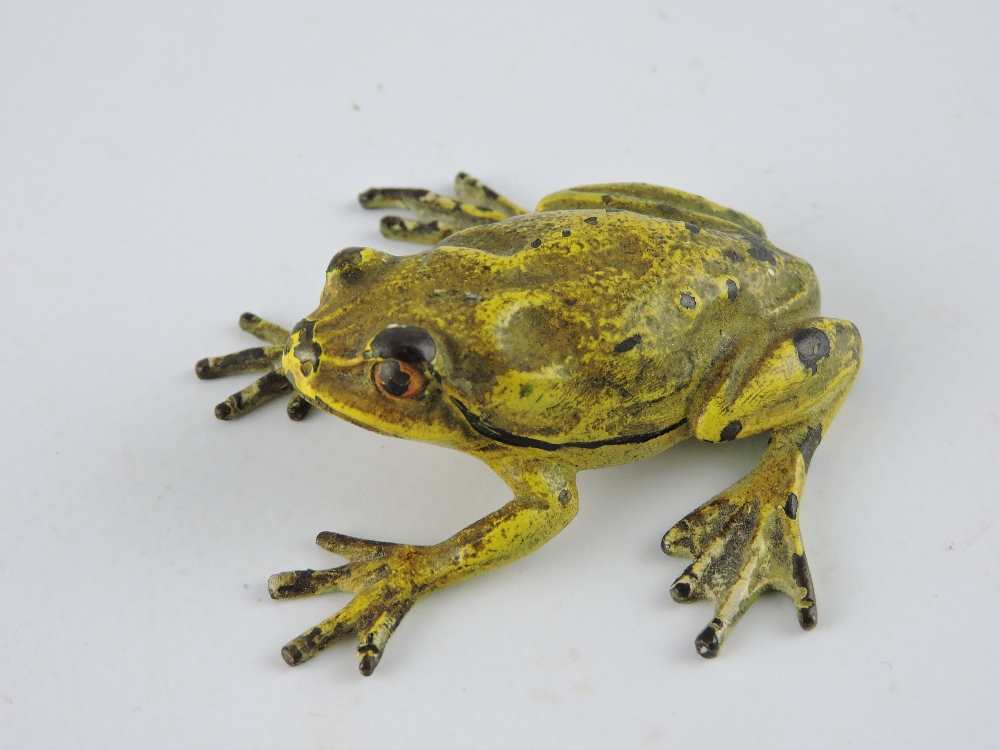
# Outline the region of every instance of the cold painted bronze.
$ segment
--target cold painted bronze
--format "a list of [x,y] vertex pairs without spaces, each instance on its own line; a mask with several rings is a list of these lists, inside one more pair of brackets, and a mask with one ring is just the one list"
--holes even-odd
[[319,307],[290,332],[247,313],[239,325],[271,346],[200,361],[195,372],[205,379],[258,369],[268,374],[216,408],[219,418],[232,419],[289,390],[288,415],[300,420],[311,405],[383,434],[434,442],[475,455],[490,465],[512,490],[513,501],[436,546],[378,543],[324,531],[316,543],[349,561],[338,568],[284,572],[268,580],[274,599],[346,590],[355,596],[341,611],[287,644],[281,654],[293,666],[346,636],[358,636],[359,669],[368,676],[377,666],[389,637],[415,602],[436,590],[525,556],[558,533],[577,513],[576,472],[643,459],[689,437],[717,443],[770,431],[771,439],[761,460],[747,476],[678,522],[661,540],[666,553],[694,559],[670,589],[676,601],[712,600],[716,615],[694,641],[700,655],[714,658],[738,619],[761,593],[772,588],[791,596],[804,629],[816,625],[815,594],[799,530],[799,507],[808,464],[860,369],[862,340],[848,321],[819,317],[819,288],[811,266],[771,245],[758,221],[689,193],[638,183],[591,185],[551,194],[531,214],[464,173],[457,175],[454,199],[416,188],[372,188],[358,197],[365,208],[407,208],[420,220],[384,217],[383,235],[436,246],[418,255],[397,257],[369,248],[347,248],[331,259]]

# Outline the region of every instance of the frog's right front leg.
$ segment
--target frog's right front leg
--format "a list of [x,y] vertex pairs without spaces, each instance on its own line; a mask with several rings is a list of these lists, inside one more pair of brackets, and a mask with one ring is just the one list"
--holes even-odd
[[516,493],[513,501],[439,544],[427,546],[374,542],[327,532],[318,535],[317,544],[349,560],[348,564],[328,570],[300,570],[273,575],[268,582],[271,598],[287,598],[333,591],[348,591],[355,594],[353,600],[333,616],[288,643],[282,650],[283,659],[293,667],[353,633],[358,636],[359,669],[363,675],[370,675],[380,661],[388,639],[411,607],[428,594],[525,556],[560,532],[578,511],[575,469],[561,464],[514,458],[493,467]]

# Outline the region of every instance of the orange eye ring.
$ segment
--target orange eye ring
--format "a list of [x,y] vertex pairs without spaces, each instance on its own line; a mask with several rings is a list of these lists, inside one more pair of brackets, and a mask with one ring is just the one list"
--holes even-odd
[[416,397],[425,389],[426,380],[422,373],[407,363],[393,359],[386,359],[374,365],[372,376],[374,381],[380,392],[392,398],[407,399]]

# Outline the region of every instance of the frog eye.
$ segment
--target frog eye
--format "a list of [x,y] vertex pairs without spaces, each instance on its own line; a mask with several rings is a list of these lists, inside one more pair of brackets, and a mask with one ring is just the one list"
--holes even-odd
[[426,384],[426,379],[420,372],[407,363],[391,359],[378,362],[373,369],[373,378],[379,390],[384,394],[391,397],[408,399],[417,396],[423,391]]

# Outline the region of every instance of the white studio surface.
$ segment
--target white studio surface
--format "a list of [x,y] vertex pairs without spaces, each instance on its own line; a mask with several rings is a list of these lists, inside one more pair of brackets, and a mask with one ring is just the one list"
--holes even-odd
[[[0,746],[7,748],[558,748],[737,746],[745,748],[995,747],[1000,737],[1000,506],[996,207],[1000,206],[1000,5],[984,2],[649,2],[364,3],[0,3],[0,379]],[[765,596],[750,609],[714,662],[698,658],[692,641],[712,615],[709,603],[677,605],[667,590],[686,562],[661,554],[658,539],[674,522],[749,471],[763,449],[763,437],[722,445],[686,443],[642,463],[580,475],[581,513],[559,537],[525,560],[436,594],[410,612],[372,678],[359,677],[354,644],[343,644],[293,670],[281,662],[279,647],[349,601],[345,594],[273,603],[264,586],[269,573],[338,563],[311,540],[323,529],[394,542],[436,543],[508,501],[507,489],[484,464],[442,448],[376,436],[323,413],[293,424],[277,404],[230,424],[213,419],[213,406],[252,378],[197,381],[194,361],[254,345],[236,324],[244,309],[289,326],[315,307],[328,259],[343,246],[368,245],[401,255],[421,248],[385,240],[354,196],[372,185],[424,186],[444,193],[462,169],[526,206],[557,189],[600,181],[646,181],[695,192],[761,219],[775,244],[811,262],[824,288],[823,314],[855,321],[866,343],[862,373],[814,460],[800,516],[817,591],[820,625],[804,634],[786,597]]]

